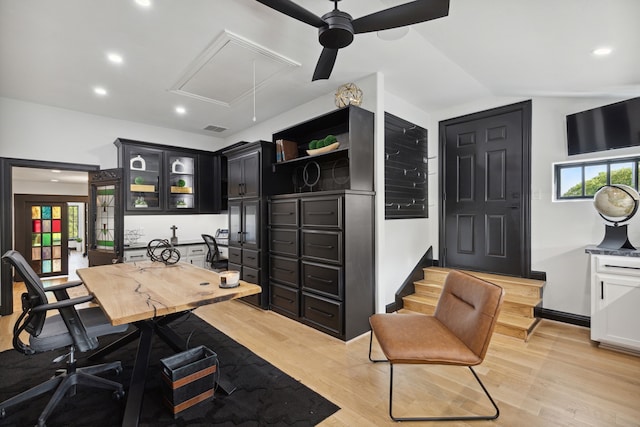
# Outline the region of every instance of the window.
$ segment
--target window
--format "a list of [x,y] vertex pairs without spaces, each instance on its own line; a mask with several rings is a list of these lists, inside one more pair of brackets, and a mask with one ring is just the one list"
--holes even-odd
[[556,198],[560,200],[583,199],[590,199],[603,186],[609,184],[623,184],[628,185],[638,190],[638,171],[640,164],[640,157],[633,158],[602,160],[581,163],[559,164],[555,165],[556,189]]
[[75,239],[79,237],[79,227],[78,206],[76,205],[68,205],[68,233],[69,239]]

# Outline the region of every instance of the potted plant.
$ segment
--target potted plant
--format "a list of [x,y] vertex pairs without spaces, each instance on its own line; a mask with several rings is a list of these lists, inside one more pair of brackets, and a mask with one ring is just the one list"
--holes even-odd
[[83,239],[80,237],[78,237],[75,239],[76,243],[76,250],[78,251],[82,251],[83,248],[82,243]]

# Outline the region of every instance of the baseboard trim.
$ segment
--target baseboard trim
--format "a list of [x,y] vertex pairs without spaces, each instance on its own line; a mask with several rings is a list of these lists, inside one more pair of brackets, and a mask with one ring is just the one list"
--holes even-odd
[[533,279],[543,281],[547,282],[546,281],[546,272],[536,271],[531,271],[530,278]]
[[539,318],[552,320],[584,327],[590,327],[590,317],[588,316],[573,314],[555,310],[536,307],[534,310],[534,315]]
[[396,302],[394,302],[385,306],[385,312],[388,313],[393,313],[397,311],[398,310],[398,306]]

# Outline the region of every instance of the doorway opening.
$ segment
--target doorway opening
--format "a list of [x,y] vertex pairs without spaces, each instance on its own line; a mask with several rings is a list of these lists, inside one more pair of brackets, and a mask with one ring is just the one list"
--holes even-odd
[[[16,248],[17,238],[15,224],[16,209],[14,198],[16,194],[47,194],[51,195],[70,194],[66,197],[80,197],[74,201],[83,204],[83,214],[82,227],[86,235],[86,211],[85,207],[88,200],[88,173],[99,170],[99,166],[82,164],[43,161],[24,159],[0,158],[0,198],[3,202],[0,209],[0,254],[4,254],[8,250]],[[12,314],[14,308],[13,299],[13,280],[11,267],[3,261],[0,265],[0,315]],[[84,248],[80,257],[71,257],[71,263],[67,255],[67,264],[73,271],[86,262]],[[73,175],[77,181],[65,183],[66,190],[55,189],[56,184],[60,183],[60,177],[66,174]],[[59,241],[60,250],[68,250],[68,242]],[[28,180],[23,173],[32,175]],[[40,228],[40,239],[44,237]],[[75,276],[69,275],[68,279],[72,280]],[[53,243],[53,235],[48,237]],[[86,243],[86,236],[82,240]],[[58,182],[52,181],[58,178]],[[40,222],[40,227],[44,225]]]

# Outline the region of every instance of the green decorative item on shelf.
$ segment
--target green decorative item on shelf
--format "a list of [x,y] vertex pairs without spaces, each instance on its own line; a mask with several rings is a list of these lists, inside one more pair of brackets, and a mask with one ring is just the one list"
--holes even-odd
[[182,179],[179,179],[177,182],[177,186],[180,187],[185,187],[186,183],[186,181]]
[[138,185],[140,185],[144,184],[144,178],[140,176],[138,176],[134,178],[134,183]]
[[318,140],[312,140],[309,144],[309,149],[312,150],[322,148],[326,146],[328,146],[336,142],[337,142],[337,138],[333,135],[327,135],[324,139]]

